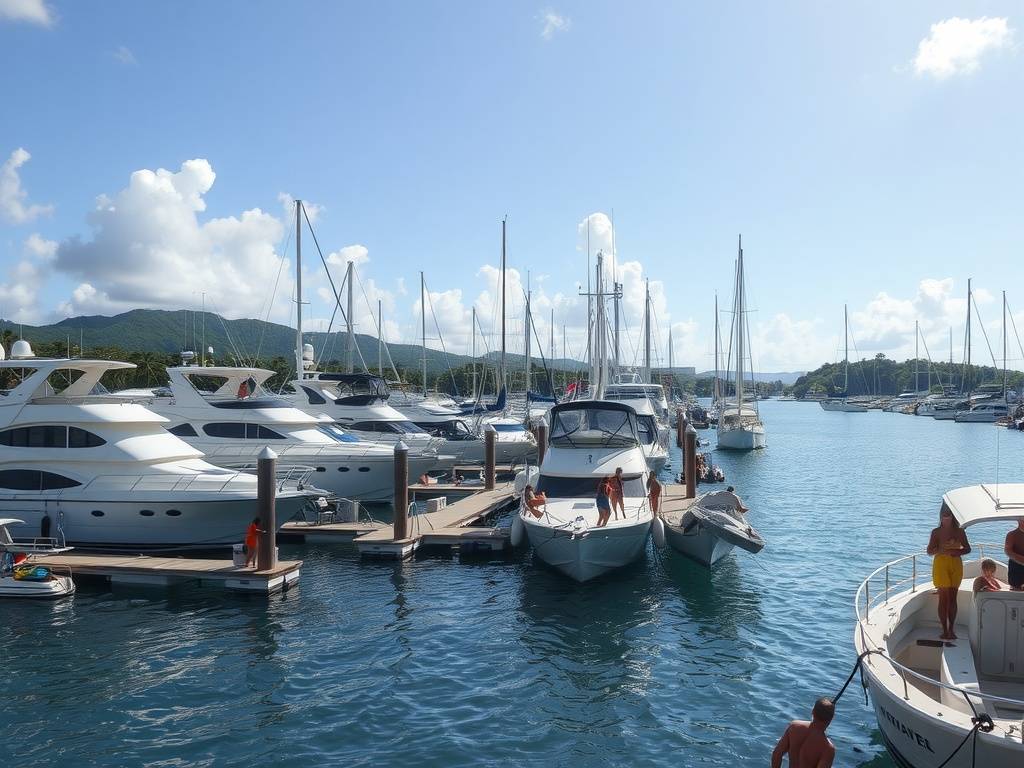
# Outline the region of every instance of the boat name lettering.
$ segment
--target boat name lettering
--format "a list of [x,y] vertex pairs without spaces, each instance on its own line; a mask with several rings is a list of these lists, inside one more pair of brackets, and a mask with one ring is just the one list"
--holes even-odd
[[927,738],[909,728],[882,706],[879,709],[886,719],[900,732],[907,738],[912,741],[925,748],[930,752],[935,753]]

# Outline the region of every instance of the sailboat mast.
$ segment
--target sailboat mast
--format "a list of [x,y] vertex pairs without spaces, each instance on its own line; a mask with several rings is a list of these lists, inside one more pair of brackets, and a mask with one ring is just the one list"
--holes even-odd
[[914,389],[915,395],[919,390],[919,321],[915,320],[915,369]]
[[971,362],[971,323],[972,283],[971,277],[968,281],[967,314],[965,337],[965,362],[964,373],[962,379],[962,389],[966,389],[968,396],[971,394],[970,368]]
[[346,317],[347,323],[346,367],[346,372],[351,374],[354,370],[354,332],[353,309],[353,272],[354,262],[349,260],[346,277],[347,287]]
[[472,369],[472,396],[475,400],[477,396],[477,371],[476,348],[476,309],[474,304],[472,308],[471,347]]
[[645,289],[645,383],[651,384],[651,347],[650,298],[649,279],[647,279]]
[[714,362],[713,399],[713,405],[717,405],[720,398],[719,367],[719,339],[720,335],[719,326],[719,315],[717,291],[715,297],[714,337]]
[[506,226],[507,216],[502,219],[501,281],[501,325],[500,368],[500,379],[499,390],[505,387],[506,379]]
[[1003,384],[1002,389],[1004,402],[1006,401],[1007,389],[1007,317],[1006,291],[1002,291],[1003,303]]
[[422,350],[422,392],[425,398],[427,395],[427,363],[426,332],[425,309],[425,281],[424,274],[421,270],[421,328]]
[[668,350],[668,366],[669,370],[670,394],[671,395],[674,389],[674,371],[673,348],[673,341],[671,325],[669,327]]
[[619,286],[613,275],[613,297],[614,319],[613,354],[613,375],[618,375],[620,367],[620,309]]
[[383,368],[383,340],[382,317],[382,300],[378,298],[378,320],[377,324],[378,328],[378,375],[382,378],[384,377]]
[[[524,345],[525,359],[525,367],[524,392],[529,392],[530,384],[531,360],[531,291],[528,287],[526,300],[525,315],[525,341]],[[528,277],[528,285],[529,287],[529,275]]]
[[844,398],[848,396],[848,371],[849,367],[848,352],[848,312],[847,305],[844,303],[844,393],[843,391]]
[[738,253],[735,310],[735,315],[734,319],[736,331],[737,345],[737,359],[736,378],[735,382],[737,399],[737,413],[742,415],[743,395],[743,373],[744,339],[743,307],[744,303],[743,290],[743,256],[741,234],[738,243]]
[[296,377],[301,381],[303,373],[303,347],[302,324],[302,282],[301,253],[301,226],[302,200],[295,200],[296,210],[296,315]]
[[594,325],[595,343],[594,357],[595,361],[594,370],[594,399],[603,399],[605,384],[605,367],[607,363],[604,328],[605,314],[602,272],[603,252],[599,251],[597,255],[597,261],[595,281],[596,309]]

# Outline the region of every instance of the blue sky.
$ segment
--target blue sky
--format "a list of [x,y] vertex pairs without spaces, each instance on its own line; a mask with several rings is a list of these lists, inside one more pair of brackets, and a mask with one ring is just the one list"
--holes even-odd
[[[901,357],[913,352],[913,321],[919,318],[935,357],[946,357],[951,323],[959,359],[967,278],[973,276],[985,325],[999,335],[999,291],[1006,289],[1012,309],[1024,311],[1019,275],[1024,58],[1019,53],[1024,15],[1015,3],[571,3],[554,4],[233,2],[177,4],[0,0],[0,264],[0,316],[33,323],[76,314],[111,314],[135,306],[210,306],[232,316],[266,316],[282,255],[288,258],[268,316],[287,323],[293,311],[287,199],[296,195],[311,202],[318,237],[338,275],[353,257],[371,304],[383,300],[388,338],[410,340],[416,334],[421,269],[448,348],[467,350],[470,306],[477,304],[486,330],[492,324],[501,217],[508,214],[513,313],[521,324],[521,284],[530,270],[542,336],[551,313],[577,351],[584,333],[577,283],[586,280],[585,220],[592,215],[592,247],[611,248],[606,219],[614,213],[617,259],[625,279],[628,326],[638,332],[643,278],[651,278],[663,359],[668,326],[673,326],[676,363],[710,367],[714,291],[729,305],[737,234],[744,235],[755,366],[762,370],[801,369],[835,358],[846,301],[859,351]],[[325,278],[306,239],[308,313],[322,324],[330,314]],[[360,330],[374,332],[366,305],[356,314]]]

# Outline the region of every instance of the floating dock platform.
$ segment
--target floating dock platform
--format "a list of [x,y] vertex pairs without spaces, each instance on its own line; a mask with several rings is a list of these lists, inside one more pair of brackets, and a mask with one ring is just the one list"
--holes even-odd
[[161,586],[192,582],[211,584],[235,591],[263,594],[270,594],[287,588],[299,578],[302,561],[280,561],[274,568],[263,570],[235,566],[232,560],[137,555],[83,554],[68,554],[46,556],[44,565],[70,569],[73,580],[81,577],[100,578],[114,584]]
[[445,545],[463,549],[498,551],[506,549],[510,542],[509,530],[505,528],[475,527],[472,524],[489,518],[513,506],[515,502],[512,483],[498,483],[493,490],[477,489],[473,493],[446,506],[437,511],[414,514],[409,518],[407,537],[395,540],[393,527],[385,527],[358,537],[353,541],[362,556],[403,559],[410,556],[421,546]]
[[291,521],[286,523],[278,530],[277,535],[278,540],[289,541],[298,541],[312,543],[350,543],[358,537],[384,529],[390,530],[391,526],[385,523],[370,521],[340,522],[330,522],[324,523],[300,521]]

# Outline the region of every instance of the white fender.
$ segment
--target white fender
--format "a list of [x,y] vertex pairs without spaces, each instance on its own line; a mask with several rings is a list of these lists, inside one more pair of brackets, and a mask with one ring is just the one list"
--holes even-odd
[[510,542],[513,547],[518,547],[522,545],[525,537],[525,528],[520,515],[517,513],[513,519],[510,531]]
[[514,494],[518,496],[522,495],[528,483],[526,470],[521,470],[516,475],[514,479]]
[[655,516],[652,525],[652,537],[655,544],[658,548],[664,548],[666,544],[666,536],[664,522],[660,516]]

